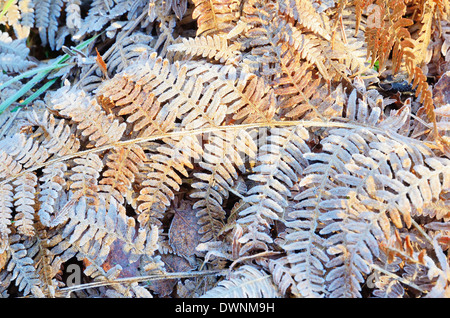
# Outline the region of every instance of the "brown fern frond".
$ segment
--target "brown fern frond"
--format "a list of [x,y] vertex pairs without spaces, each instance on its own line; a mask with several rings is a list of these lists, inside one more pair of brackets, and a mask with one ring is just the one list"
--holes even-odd
[[266,85],[263,78],[259,78],[253,74],[248,74],[242,73],[240,78],[236,85],[236,90],[240,97],[240,98],[229,104],[231,104],[228,110],[228,114],[233,114],[232,120],[244,123],[265,122],[269,122],[273,119],[276,112],[276,102],[274,93],[270,86]]
[[127,125],[116,120],[112,114],[108,115],[102,110],[96,99],[86,96],[85,92],[68,86],[60,91],[58,95],[52,97],[52,108],[57,111],[63,116],[67,116],[77,123],[77,129],[81,131],[82,136],[87,137],[95,146],[99,146],[118,141],[122,136]]
[[179,173],[188,178],[188,174],[186,167],[192,168],[191,158],[197,158],[202,154],[202,149],[197,140],[190,136],[186,136],[177,140],[166,140],[166,145],[161,146],[157,149],[159,153],[151,156],[149,165],[153,170],[147,174],[147,178],[142,183],[142,188],[137,199],[140,202],[137,209],[139,215],[138,220],[141,224],[154,224],[159,226],[161,223],[160,219],[164,216],[164,212],[174,198],[174,192],[179,190],[182,180]]
[[198,0],[194,0],[195,8],[192,14],[193,19],[197,19],[197,23],[198,27],[197,32],[197,36],[202,35],[207,35],[225,33],[229,31],[234,27],[238,18],[240,3],[235,0],[216,0],[212,1]]
[[[1,0],[0,27],[0,173],[0,297],[372,297],[449,297],[450,190],[449,101],[450,29],[448,0],[168,0],[164,1],[132,0]],[[52,52],[42,48],[47,42]]]
[[37,178],[35,174],[31,173],[26,173],[15,180],[13,183],[15,187],[14,202],[14,206],[17,213],[14,218],[14,224],[19,234],[27,236],[33,236],[35,232],[33,224],[34,224],[34,209],[33,205],[35,204],[34,200],[37,183]]
[[[402,53],[399,44],[404,38],[408,38],[410,37],[409,33],[405,27],[413,24],[413,20],[406,18],[402,18],[406,11],[406,4],[402,1],[393,0],[388,3],[386,7],[381,4],[371,5],[367,9],[370,13],[367,19],[366,40],[368,47],[368,57],[370,57],[372,67],[377,60],[379,63],[379,69],[383,71],[392,49],[394,54]],[[394,63],[399,60],[397,58],[393,58]],[[396,69],[396,63],[393,67]]]
[[310,1],[298,0],[283,0],[278,3],[280,12],[287,16],[291,18],[297,23],[304,28],[311,31],[327,40],[331,40],[330,28],[328,24],[327,18],[320,14],[316,12]]
[[427,77],[423,73],[422,69],[415,65],[415,55],[412,50],[407,41],[403,41],[402,44],[406,43],[403,53],[406,62],[406,66],[409,76],[409,82],[412,82],[412,86],[416,89],[416,97],[420,96],[420,102],[423,104],[417,114],[425,113],[428,120],[432,124],[431,133],[432,139],[437,142],[437,147],[444,151],[448,151],[449,146],[447,141],[440,136],[437,126],[437,124],[434,104],[433,101],[432,92],[427,82]]
[[169,51],[184,52],[189,55],[202,57],[215,60],[225,64],[236,64],[239,58],[240,53],[238,49],[239,45],[229,45],[227,37],[222,35],[214,34],[215,35],[202,36],[194,38],[182,39],[181,43],[174,44],[169,47]]
[[102,178],[99,183],[99,188],[103,193],[111,195],[119,204],[123,204],[128,192],[131,188],[135,180],[136,175],[138,175],[140,166],[142,166],[147,159],[146,155],[143,150],[139,145],[132,145],[128,147],[120,147],[112,150],[107,156],[106,166],[109,167],[102,174]]
[[74,198],[78,199],[79,198],[88,198],[88,204],[94,206],[98,206],[99,203],[97,194],[99,190],[98,185],[98,179],[103,168],[104,164],[98,155],[90,153],[86,156],[74,159],[74,166],[71,170],[71,176],[69,177],[70,183],[70,188],[74,193]]
[[246,171],[245,160],[251,160],[256,156],[255,152],[257,148],[252,137],[244,130],[232,132],[219,132],[208,138],[208,142],[205,146],[205,152],[203,155],[203,160],[198,164],[207,172],[201,173],[193,173],[197,180],[192,186],[196,190],[189,196],[198,199],[192,207],[196,210],[196,214],[199,218],[198,222],[201,226],[200,231],[202,243],[216,238],[224,226],[226,213],[222,206],[224,201],[229,197],[230,192],[233,192],[240,172],[242,173]]

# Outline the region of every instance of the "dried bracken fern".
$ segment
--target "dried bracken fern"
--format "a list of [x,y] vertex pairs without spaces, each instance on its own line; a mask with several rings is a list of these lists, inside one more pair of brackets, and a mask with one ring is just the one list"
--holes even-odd
[[[58,0],[16,0],[0,15],[0,126],[2,130],[0,144],[0,295],[7,297],[381,297],[448,297],[450,292],[449,269],[450,215],[449,208],[450,174],[449,120],[449,1],[360,0],[356,1],[263,0],[166,1]],[[49,64],[44,59],[58,54],[62,56]]]

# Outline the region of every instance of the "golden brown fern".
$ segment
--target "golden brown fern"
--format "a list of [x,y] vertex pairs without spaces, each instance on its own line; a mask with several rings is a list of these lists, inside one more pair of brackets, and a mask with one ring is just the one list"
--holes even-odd
[[240,5],[238,1],[234,0],[219,0],[215,1],[201,0],[194,0],[195,8],[192,15],[194,19],[197,19],[197,35],[208,35],[216,33],[226,33],[232,29],[238,17]]
[[[342,1],[336,4],[303,0],[156,2],[120,0],[105,10],[102,0],[93,12],[85,12],[96,25],[85,25],[73,40],[116,19],[101,36],[90,40],[113,69],[106,79],[89,58],[93,54],[89,46],[83,51],[67,48],[63,51],[75,54],[54,77],[64,75],[64,85],[43,85],[31,98],[46,88],[49,92],[25,115],[18,128],[0,141],[0,295],[48,297],[68,296],[115,297],[188,296],[375,297],[436,297],[448,294],[448,267],[450,162],[430,139],[421,137],[430,129],[446,133],[447,106],[432,99],[433,82],[429,75],[442,76],[434,92],[443,91],[444,78],[448,8],[446,1]],[[401,90],[395,94],[372,82],[396,72],[407,72],[418,99]],[[8,77],[0,76],[2,97],[18,93],[27,79],[13,78],[7,69]],[[432,60],[420,55],[433,46]],[[8,90],[8,81],[14,80],[18,87]],[[69,268],[80,269],[76,275],[70,275]],[[370,68],[379,62],[379,72]],[[435,112],[433,102],[441,106]]]

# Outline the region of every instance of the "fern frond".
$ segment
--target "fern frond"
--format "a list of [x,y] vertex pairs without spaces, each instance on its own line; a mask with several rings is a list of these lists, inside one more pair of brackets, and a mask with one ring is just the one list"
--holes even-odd
[[68,237],[67,241],[70,245],[69,249],[62,245],[56,246],[54,252],[61,253],[62,249],[67,254],[71,250],[78,254],[81,259],[86,255],[92,263],[93,262],[99,266],[101,266],[108,255],[111,246],[115,240],[119,240],[124,243],[123,248],[124,252],[130,253],[129,263],[134,262],[144,255],[152,256],[157,248],[158,232],[155,228],[148,232],[144,230],[135,231],[134,221],[125,215],[115,200],[111,199],[108,208],[102,199],[97,211],[87,206],[86,200],[81,198],[75,208],[69,212],[69,222],[62,234],[62,238]]
[[[449,178],[447,171],[449,162],[447,159],[439,160],[432,158],[426,158],[422,165],[415,164],[411,173],[407,167],[396,167],[395,179],[391,178],[384,174],[375,175],[373,180],[367,181],[366,190],[368,195],[384,203],[381,205],[378,204],[378,209],[384,209],[390,212],[391,218],[397,227],[401,227],[398,216],[402,215],[407,227],[411,225],[411,217],[415,215],[421,215],[422,207],[426,204],[439,200],[442,190],[448,186]],[[367,199],[367,204],[376,203],[370,199]],[[363,172],[368,173],[364,170],[357,173],[359,174]]]
[[77,128],[81,131],[83,136],[89,137],[89,140],[95,144],[95,146],[99,146],[117,141],[121,138],[126,128],[125,124],[120,122],[111,115],[107,115],[101,108],[95,99],[87,95],[84,91],[75,89],[69,86],[65,86],[56,92],[52,97],[51,101],[53,109],[57,111],[63,116],[67,116],[79,124]]
[[125,13],[134,14],[134,9],[140,8],[142,10],[142,5],[146,1],[138,0],[140,1],[120,0],[94,0],[91,4],[88,14],[82,23],[81,27],[73,37],[75,40],[79,40],[87,34],[101,30],[104,26],[118,18]]
[[[234,114],[232,119],[243,123],[258,122],[262,121],[269,122],[275,116],[276,110],[276,102],[274,93],[270,86],[264,84],[264,80],[252,74],[248,74],[242,73],[240,78],[236,85],[236,90],[239,95],[235,97],[235,101],[230,106],[227,111],[227,113]],[[231,96],[227,96],[227,99],[231,97],[232,93]]]
[[66,11],[66,24],[70,31],[71,30],[76,30],[80,29],[82,25],[81,12],[80,6],[82,2],[81,0],[65,0],[66,4],[65,13]]
[[[0,0],[0,102],[11,107],[0,116],[0,295],[18,297],[193,297],[440,297],[450,295],[448,248],[450,237],[449,188],[449,100],[447,95],[450,39],[449,22],[450,6],[446,0],[336,0],[137,0]],[[72,286],[69,266],[74,263],[82,268],[80,286]],[[408,82],[385,85],[391,75],[408,76]],[[59,53],[63,54],[50,67],[45,63]]]
[[295,127],[289,129],[275,128],[271,129],[271,135],[267,137],[266,144],[259,149],[260,153],[257,159],[257,165],[253,170],[253,175],[249,176],[250,179],[258,183],[247,192],[247,196],[244,200],[252,205],[239,213],[240,217],[237,222],[247,226],[243,236],[239,240],[243,245],[240,251],[242,256],[249,251],[255,249],[268,250],[267,244],[272,243],[272,238],[268,235],[267,231],[274,220],[284,220],[284,209],[289,205],[287,200],[291,195],[290,189],[298,179],[298,175],[302,173],[306,162],[303,156],[304,153],[309,152],[309,148],[305,142],[310,136],[303,127]]
[[119,204],[124,204],[124,199],[127,195],[127,191],[131,188],[136,176],[139,172],[139,168],[147,159],[146,155],[143,150],[139,145],[133,145],[129,147],[122,147],[112,150],[107,156],[106,166],[109,167],[102,174],[102,180],[101,178],[99,189],[106,194],[112,195]]
[[285,263],[290,264],[289,272],[293,279],[298,293],[305,297],[319,297],[325,295],[326,292],[324,274],[325,276],[325,264],[330,260],[328,255],[325,252],[325,244],[326,240],[317,233],[321,226],[319,209],[313,210],[304,209],[311,204],[310,200],[302,200],[303,195],[300,194],[294,197],[295,202],[301,201],[294,206],[293,211],[289,212],[288,217],[285,241],[282,247],[287,253]]
[[43,45],[49,44],[52,50],[59,49],[59,47],[57,47],[56,38],[59,24],[58,19],[61,13],[63,5],[63,0],[44,0],[39,3],[39,5],[34,8],[35,12],[36,26],[39,30],[40,37]]
[[239,56],[239,52],[235,46],[229,45],[226,37],[222,35],[213,34],[215,35],[202,36],[188,39],[183,38],[181,43],[174,44],[168,47],[168,51],[183,52],[189,55],[202,57],[219,61],[220,63],[229,64],[235,64]]
[[19,239],[17,234],[13,239],[14,243],[10,245],[10,249],[11,255],[7,266],[7,270],[12,273],[11,280],[15,280],[17,288],[21,291],[26,295],[32,294],[37,297],[44,297],[43,291],[39,288],[40,282],[39,277],[35,269],[33,259],[29,256],[28,256],[26,247],[22,243],[18,242]]
[[[412,82],[412,86],[416,89],[416,97],[420,96],[420,102],[423,103],[423,106],[418,113],[425,113],[428,120],[432,125],[431,136],[437,143],[441,148],[448,145],[448,141],[444,140],[441,136],[438,131],[435,111],[433,102],[432,93],[427,82],[427,78],[423,72],[422,69],[414,65],[414,54],[409,46],[405,45],[403,53],[406,61],[406,65],[408,72],[409,76],[408,81]],[[408,41],[404,40],[402,44]]]
[[142,188],[137,199],[140,202],[137,209],[139,215],[138,219],[141,224],[151,224],[160,225],[163,213],[174,197],[174,191],[178,191],[182,180],[178,173],[180,173],[186,177],[189,175],[185,167],[192,168],[191,158],[199,158],[203,150],[199,144],[198,140],[190,136],[186,136],[181,138],[172,140],[166,140],[167,144],[157,148],[158,153],[149,157],[149,165],[153,170],[147,174],[147,178],[142,183]]
[[269,298],[278,297],[277,289],[272,283],[271,276],[249,265],[244,265],[232,275],[229,279],[219,282],[218,286],[208,291],[200,297],[207,298],[258,298],[265,297]]
[[197,23],[198,27],[197,32],[197,36],[202,35],[208,35],[216,33],[218,34],[227,32],[233,28],[238,17],[239,7],[239,2],[235,0],[218,0],[212,1],[198,0],[194,0],[195,9],[192,14],[193,19],[197,19]]
[[108,67],[108,72],[113,75],[120,72],[135,61],[145,52],[150,52],[154,49],[150,46],[154,41],[154,37],[144,33],[139,32],[135,32],[124,39],[115,49],[108,57],[105,62],[107,63]]
[[56,232],[52,230],[48,232],[39,226],[34,237],[21,241],[27,250],[28,251],[28,255],[33,261],[35,265],[35,269],[40,281],[39,287],[46,297],[56,297],[56,290],[60,287],[64,286],[60,279],[62,260],[51,252],[53,238]]
[[11,231],[9,227],[12,223],[12,218],[13,196],[13,190],[12,186],[8,184],[0,185],[0,254],[3,254],[9,245],[9,235]]
[[434,18],[437,14],[438,7],[435,2],[431,1],[431,2],[425,1],[422,6],[421,25],[418,38],[415,41],[415,46],[413,50],[415,57],[414,64],[419,67],[428,62],[426,59],[429,55],[427,52],[429,45],[431,41],[431,36],[434,20]]
[[20,12],[17,5],[16,1],[2,1],[2,10],[1,19],[3,24],[15,25],[19,23],[18,22],[20,18]]
[[40,142],[41,147],[45,148],[49,154],[57,156],[62,156],[73,153],[79,150],[80,146],[80,141],[74,134],[74,130],[67,126],[64,120],[58,120],[51,114],[47,110],[43,113],[41,119],[34,110],[33,112],[28,113],[27,120],[31,125],[38,126],[41,130],[36,131],[35,135],[38,140],[37,136],[41,133]]
[[383,239],[383,234],[380,223],[384,221],[384,217],[383,213],[377,214],[369,211],[362,205],[357,202],[352,201],[353,193],[343,188],[336,188],[333,194],[339,199],[330,200],[326,206],[331,211],[326,213],[321,217],[325,220],[332,221],[319,232],[323,235],[327,235],[333,233],[327,240],[328,247],[327,252],[332,257],[326,266],[331,269],[325,278],[329,285],[327,289],[330,293],[329,297],[360,297],[361,284],[365,281],[364,276],[370,274],[371,270],[370,264],[373,262],[374,257],[378,257],[379,253],[378,242]]
[[40,186],[39,200],[41,203],[38,213],[39,219],[42,224],[46,226],[50,226],[50,224],[55,224],[52,221],[53,215],[55,212],[55,207],[58,200],[61,194],[66,188],[66,181],[64,175],[67,170],[67,166],[63,163],[55,163],[43,169],[43,176],[39,179],[42,183]]
[[[138,136],[143,135],[150,135],[155,132],[166,132],[173,128],[176,113],[168,114],[170,116],[161,121],[156,118],[161,108],[160,104],[153,93],[142,91],[140,86],[135,86],[131,81],[125,86],[127,79],[123,77],[114,77],[107,85],[103,85],[99,90],[99,98],[104,109],[111,110],[116,106],[122,107],[118,111],[118,115],[125,116],[127,122],[131,124],[134,132],[138,133]],[[126,95],[119,94],[116,90],[123,87],[125,92],[129,92],[130,94]],[[132,93],[130,93],[130,87],[132,88]]]
[[98,179],[100,175],[100,171],[102,170],[104,165],[102,161],[99,156],[95,154],[90,153],[83,157],[78,158],[74,159],[74,164],[71,170],[71,175],[69,178],[71,182],[70,188],[74,193],[74,198],[89,198],[88,204],[97,206],[99,202],[97,194],[98,192]]
[[267,269],[272,276],[273,282],[277,285],[279,289],[279,293],[282,295],[287,295],[288,291],[295,296],[299,295],[299,292],[295,285],[295,281],[291,275],[291,271],[288,265],[287,266],[288,262],[286,257],[282,257],[275,260],[267,260]]
[[13,183],[15,185],[14,204],[15,210],[17,213],[14,218],[15,223],[14,224],[17,229],[19,234],[27,236],[33,236],[35,232],[33,227],[34,221],[34,200],[37,183],[37,178],[35,174],[31,173],[26,173],[16,179]]
[[200,232],[203,242],[209,241],[216,238],[223,227],[226,213],[222,206],[225,200],[228,198],[230,190],[234,189],[236,180],[238,179],[238,171],[245,173],[245,160],[252,160],[255,156],[256,146],[252,138],[245,130],[228,133],[224,132],[216,133],[208,138],[202,158],[204,159],[198,164],[207,172],[197,173],[193,175],[199,180],[191,185],[196,191],[190,196],[198,199],[192,207],[197,210],[196,214],[199,218],[199,223],[201,226]]
[[324,16],[316,12],[310,1],[300,0],[283,0],[279,2],[279,10],[284,14],[292,18],[301,26],[306,29],[311,31],[327,40],[331,40],[330,32],[330,28],[328,22]]
[[[305,177],[300,180],[299,186],[307,188],[295,197],[297,203],[288,215],[293,220],[286,223],[288,227],[284,247],[288,252],[287,260],[291,262],[291,270],[297,282],[298,291],[307,295],[325,295],[333,297],[360,297],[361,284],[365,281],[365,276],[371,272],[370,265],[379,254],[378,242],[383,242],[385,235],[390,236],[390,222],[401,227],[399,211],[405,212],[403,218],[407,224],[410,217],[407,212],[401,209],[390,209],[385,206],[370,204],[368,193],[373,193],[374,179],[379,173],[390,180],[395,178],[391,173],[392,169],[410,168],[413,161],[416,166],[423,162],[422,154],[430,151],[411,139],[406,147],[401,146],[406,142],[405,137],[397,135],[393,132],[401,127],[401,121],[381,121],[379,107],[369,111],[365,100],[358,100],[354,90],[347,102],[347,115],[349,119],[363,122],[372,127],[373,132],[367,129],[359,130],[333,129],[322,141],[322,153],[307,153],[303,156],[314,163],[307,166],[303,173]],[[365,157],[368,153],[373,158],[378,156],[374,153],[384,146],[385,157],[367,169],[369,158]],[[374,127],[382,126],[387,127],[385,131],[391,131],[388,137],[375,132]],[[326,275],[326,268],[333,268]],[[372,170],[379,168],[383,171]],[[384,164],[390,162],[389,167]],[[387,218],[388,213],[392,221]]]
[[14,25],[14,29],[15,33],[19,39],[23,39],[28,37],[31,29],[34,25],[35,21],[34,7],[35,9],[35,1],[31,0],[23,0],[18,2],[18,8],[20,11],[20,22]]
[[24,40],[18,39],[14,40],[5,32],[0,31],[0,70],[7,72],[21,72],[26,70],[36,65],[37,64],[28,60],[27,59],[30,50],[26,45]]
[[18,169],[18,163],[24,168],[28,168],[35,164],[40,164],[44,162],[49,156],[47,149],[39,147],[39,142],[32,138],[28,138],[23,134],[19,133],[4,139],[5,143],[0,145],[0,149],[2,149],[9,155],[13,157],[16,162],[11,166],[15,169]]

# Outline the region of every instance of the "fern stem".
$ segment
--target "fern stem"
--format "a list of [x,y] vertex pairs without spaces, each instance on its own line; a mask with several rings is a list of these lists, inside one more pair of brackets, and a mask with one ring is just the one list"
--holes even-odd
[[136,282],[161,280],[186,278],[207,276],[211,275],[220,276],[224,276],[228,274],[228,270],[203,270],[205,271],[189,272],[181,272],[158,274],[141,276],[137,277],[132,277],[120,278],[108,281],[103,281],[84,284],[77,285],[59,289],[59,292],[63,293],[67,293],[67,297],[71,292],[92,288],[110,285],[119,284],[128,284]]
[[[61,162],[75,158],[85,156],[91,153],[99,153],[114,148],[122,147],[153,141],[160,140],[166,138],[171,138],[187,136],[192,136],[220,131],[226,131],[246,129],[269,127],[301,126],[307,128],[313,127],[330,128],[345,128],[350,129],[361,128],[362,124],[361,123],[321,121],[300,120],[298,121],[278,121],[254,123],[203,128],[186,131],[178,131],[131,139],[130,140],[120,141],[94,148],[59,157],[48,161],[42,164],[36,165],[31,168],[24,170],[19,173],[0,181],[0,186],[9,182],[25,174],[26,173],[38,170],[54,163]],[[380,134],[386,134],[387,132],[383,129],[370,126],[367,127]]]
[[274,251],[263,251],[265,252],[261,252],[254,255],[246,256],[241,257],[237,259],[230,265],[229,270],[231,274],[231,272],[235,265],[239,263],[250,259],[254,259],[262,257],[268,257],[278,255],[282,252]]
[[426,233],[420,225],[412,218],[411,219],[411,223],[419,232],[429,243],[433,246],[434,243],[430,236]]
[[384,269],[381,267],[375,264],[372,264],[364,260],[371,268],[391,277],[396,280],[417,290],[423,293],[425,291],[412,282]]

